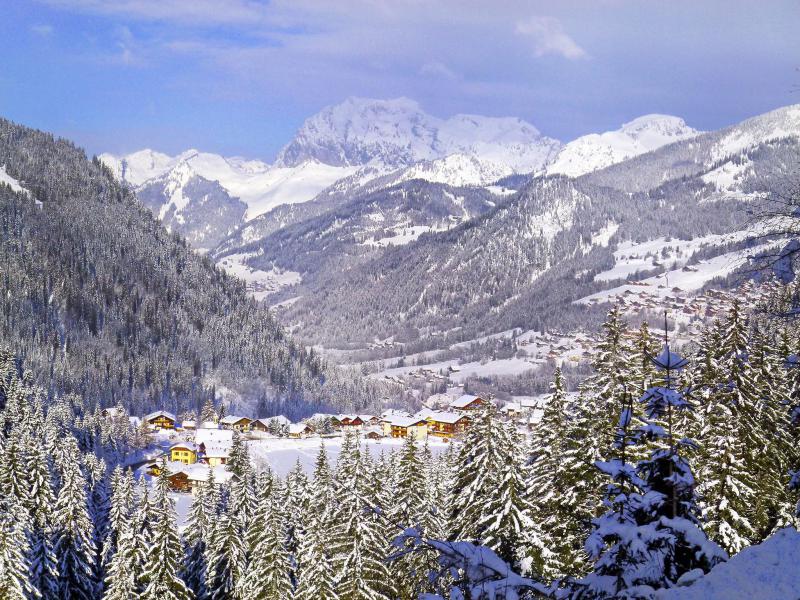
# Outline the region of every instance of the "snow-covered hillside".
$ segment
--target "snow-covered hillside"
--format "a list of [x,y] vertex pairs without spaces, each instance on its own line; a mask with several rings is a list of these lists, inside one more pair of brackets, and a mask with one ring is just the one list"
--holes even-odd
[[25,189],[20,183],[20,182],[7,173],[5,165],[0,165],[0,184],[4,184],[9,186],[13,191],[18,192],[23,192],[27,194],[30,194],[29,190]]
[[329,164],[344,166],[362,165],[373,162],[400,167],[443,158],[452,154],[466,154],[504,165],[516,172],[529,172],[542,168],[561,146],[558,141],[544,136],[533,126],[519,118],[496,118],[471,115],[457,115],[445,120],[426,114],[416,102],[407,98],[384,100],[349,98],[340,104],[328,107],[306,121],[295,137],[279,154],[277,165],[292,166],[313,159]]
[[356,169],[351,167],[337,167],[311,160],[300,163],[292,167],[274,167],[260,161],[237,158],[226,158],[216,154],[190,150],[173,157],[150,150],[143,150],[125,156],[101,155],[100,159],[110,167],[119,178],[138,188],[150,182],[163,181],[165,185],[173,185],[177,181],[187,181],[187,174],[193,174],[209,181],[217,181],[232,197],[239,198],[247,205],[245,219],[249,220],[279,205],[308,201],[336,181],[354,173]]
[[624,124],[619,130],[587,135],[570,142],[563,147],[552,162],[545,167],[546,174],[561,174],[574,177],[612,165],[633,157],[656,149],[668,144],[698,135],[700,132],[690,127],[681,118],[665,115],[652,114],[640,117]]
[[706,575],[698,578],[690,585],[685,587],[681,586],[668,590],[659,590],[654,597],[659,600],[800,600],[800,571],[797,567],[800,562],[800,533],[792,527],[787,527],[776,532],[761,544],[746,548],[726,562],[719,564]]

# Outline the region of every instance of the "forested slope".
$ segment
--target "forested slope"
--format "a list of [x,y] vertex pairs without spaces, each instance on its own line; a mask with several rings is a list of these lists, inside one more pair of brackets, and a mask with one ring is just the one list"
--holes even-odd
[[0,219],[3,233],[0,249],[0,341],[22,357],[49,392],[74,391],[105,405],[122,401],[135,413],[157,406],[177,410],[203,401],[215,391],[258,412],[302,411],[325,399],[360,407],[367,397],[337,375],[326,377],[325,367],[317,356],[292,342],[268,312],[247,296],[243,285],[192,251],[180,237],[170,234],[97,160],[88,160],[83,151],[66,141],[54,139],[51,135],[0,120],[0,166],[25,189],[20,192],[0,183]]

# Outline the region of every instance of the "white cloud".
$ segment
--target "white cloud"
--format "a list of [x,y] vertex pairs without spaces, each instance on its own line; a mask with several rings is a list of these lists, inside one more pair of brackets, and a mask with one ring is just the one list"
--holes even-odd
[[516,24],[516,34],[531,37],[534,43],[534,52],[536,56],[542,56],[550,54],[558,55],[571,60],[586,58],[587,54],[564,30],[560,21],[554,17],[540,16],[534,16]]
[[439,61],[431,61],[423,64],[419,71],[420,75],[422,75],[433,78],[441,78],[453,81],[459,79],[458,73],[456,73],[446,65]]
[[30,30],[34,33],[43,37],[50,36],[54,31],[53,26],[48,24],[38,24],[30,27]]

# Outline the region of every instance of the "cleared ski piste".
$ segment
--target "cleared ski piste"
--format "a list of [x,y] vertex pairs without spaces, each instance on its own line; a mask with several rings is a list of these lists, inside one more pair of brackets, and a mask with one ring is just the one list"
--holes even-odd
[[[334,467],[339,456],[344,439],[343,435],[329,438],[312,437],[303,439],[271,438],[247,441],[248,451],[256,469],[261,470],[269,467],[277,476],[284,477],[294,468],[298,461],[308,476],[312,474],[319,449],[323,442],[330,463]],[[384,438],[373,440],[361,438],[362,449],[369,451],[370,457],[377,458],[383,453],[388,454],[401,448],[404,440],[397,438]],[[451,443],[438,438],[430,437],[427,442],[432,453],[436,455],[446,450]]]

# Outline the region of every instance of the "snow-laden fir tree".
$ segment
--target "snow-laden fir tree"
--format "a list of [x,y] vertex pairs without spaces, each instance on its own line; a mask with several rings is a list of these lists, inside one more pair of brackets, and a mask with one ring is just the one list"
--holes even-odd
[[[0,598],[11,600],[25,600],[38,597],[38,588],[33,587],[30,577],[30,565],[28,559],[28,531],[30,527],[29,519],[25,509],[12,494],[4,495],[0,490]],[[0,452],[0,460],[4,454]]]
[[505,435],[495,407],[492,403],[487,403],[483,407],[476,411],[457,451],[454,467],[455,473],[451,498],[451,538],[466,541],[479,539],[481,534],[480,525],[484,520],[485,509],[494,497],[496,492],[497,476],[505,459],[504,439]]
[[55,533],[54,553],[58,560],[58,595],[61,600],[91,600],[95,598],[96,590],[93,567],[95,552],[92,536],[93,528],[88,511],[86,482],[79,465],[79,451],[74,438],[67,436],[62,440],[62,444],[72,448],[72,460],[61,464],[61,487],[59,491],[54,513]]
[[[619,421],[614,443],[616,456],[607,461],[598,461],[597,467],[612,480],[607,489],[605,503],[607,512],[593,521],[594,530],[587,540],[586,549],[594,561],[593,572],[574,584],[573,600],[600,600],[619,598],[644,600],[652,598],[655,590],[674,586],[684,574],[697,569],[706,572],[726,557],[721,548],[707,539],[698,524],[692,471],[679,450],[694,443],[676,438],[672,429],[675,413],[691,408],[683,394],[672,387],[674,373],[686,366],[686,361],[671,351],[667,343],[654,362],[665,374],[665,385],[648,389],[642,399],[646,419],[640,427],[634,428],[633,398],[629,397],[621,404]],[[644,440],[660,440],[664,446],[653,450],[649,458],[635,465],[629,462],[628,449]],[[662,421],[668,424],[666,429],[661,426]]]
[[217,517],[208,546],[206,562],[207,566],[206,589],[211,600],[224,600],[235,597],[236,591],[248,568],[246,543],[239,529],[237,520],[225,511]]
[[337,600],[335,574],[333,570],[328,546],[329,532],[331,531],[335,492],[333,485],[333,478],[324,444],[320,444],[312,479],[309,484],[308,500],[302,520],[305,526],[296,555],[295,575],[296,579],[295,600]]
[[56,557],[53,551],[54,539],[54,519],[53,514],[55,503],[50,466],[50,459],[42,445],[31,436],[27,435],[26,442],[28,448],[27,453],[31,458],[29,469],[30,490],[28,495],[29,503],[27,508],[31,521],[31,529],[29,535],[29,546],[30,580],[33,587],[38,590],[43,598],[55,598],[58,590],[58,571]]
[[583,539],[578,539],[576,534],[581,528],[575,520],[576,513],[573,509],[570,462],[566,460],[568,447],[566,435],[570,419],[566,392],[561,369],[557,367],[554,374],[550,395],[545,405],[541,420],[535,426],[531,435],[529,464],[526,472],[528,477],[526,490],[533,520],[542,544],[541,551],[533,545],[530,549],[530,569],[548,578],[554,578],[578,574],[575,565],[575,556],[583,553]]
[[526,493],[524,459],[524,441],[513,422],[501,423],[498,455],[499,463],[495,465],[494,480],[495,491],[482,508],[478,529],[484,545],[492,550],[502,559],[518,568],[524,558],[536,551],[542,554],[542,543],[531,519],[533,512]]
[[697,463],[698,491],[706,532],[729,553],[734,554],[754,541],[756,533],[750,517],[751,507],[755,506],[757,493],[754,475],[756,444],[759,440],[755,418],[755,388],[750,371],[748,342],[745,323],[738,304],[734,304],[725,325],[719,330],[719,348],[704,347],[714,354],[713,362],[707,357],[700,358],[703,365],[713,365],[713,371],[703,370],[704,404],[698,414],[699,426],[698,437],[701,447]]
[[103,600],[126,600],[139,597],[140,579],[138,573],[142,566],[141,557],[137,549],[138,542],[134,521],[131,516],[120,520],[116,526],[115,550],[105,568],[105,587]]
[[376,513],[371,489],[374,484],[369,468],[369,462],[363,454],[359,439],[348,434],[342,446],[336,476],[336,493],[338,501],[333,516],[334,524],[329,545],[334,571],[338,575],[337,594],[341,600],[386,600],[393,597],[390,576],[385,562],[386,542]]
[[175,509],[169,493],[169,472],[164,459],[161,464],[153,495],[154,517],[151,542],[144,570],[146,586],[141,595],[141,600],[189,600],[193,595],[181,578],[180,574],[183,550],[177,529]]
[[292,597],[292,582],[290,578],[290,558],[286,546],[287,542],[286,511],[281,508],[282,495],[278,493],[267,493],[260,496],[255,518],[252,525],[253,531],[252,544],[249,549],[250,562],[242,578],[238,581],[236,594],[238,598],[257,600],[281,600]]
[[[397,462],[397,467],[394,473],[393,496],[391,502],[384,504],[389,521],[397,527],[414,527],[426,535],[431,535],[425,528],[427,516],[431,509],[426,494],[428,487],[424,465],[413,436],[409,434],[404,441]],[[427,587],[428,573],[436,567],[435,556],[426,549],[412,551],[398,544],[393,544],[394,557],[389,566],[396,586],[396,590],[400,597],[418,597]],[[396,529],[394,535],[401,533]]]
[[212,497],[210,490],[216,485],[213,467],[209,467],[207,481],[193,488],[193,497],[184,532],[184,538],[185,556],[181,576],[197,600],[205,600],[207,593],[206,587],[207,569],[206,559],[207,555],[207,543],[210,537],[216,515],[215,507],[211,505]]

